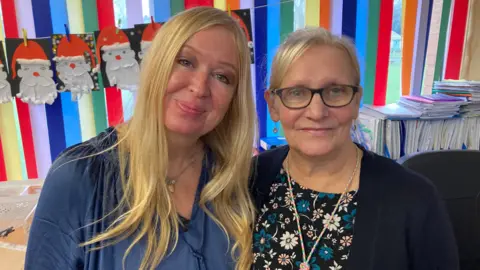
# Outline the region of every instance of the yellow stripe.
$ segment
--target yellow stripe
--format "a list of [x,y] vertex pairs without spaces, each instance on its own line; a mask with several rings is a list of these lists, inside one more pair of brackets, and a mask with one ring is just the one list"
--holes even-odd
[[227,10],[226,0],[214,0],[214,7],[218,9],[225,10]]
[[319,26],[320,14],[320,0],[306,0],[305,3],[306,7],[305,8],[305,22],[306,26]]
[[[15,124],[14,107],[12,103],[8,103],[4,104],[0,104],[0,134],[6,169],[7,175],[7,180],[23,180],[22,174],[21,161],[21,157],[18,145],[18,138]],[[3,21],[0,21],[0,40],[4,41],[3,25]],[[4,65],[6,66],[6,62]]]
[[[95,120],[93,110],[92,98],[91,94],[82,96],[78,102],[80,123],[81,129],[82,140],[85,141],[95,136],[96,134],[95,124]],[[67,9],[70,29],[71,33],[85,33],[83,13],[82,0],[67,0]]]

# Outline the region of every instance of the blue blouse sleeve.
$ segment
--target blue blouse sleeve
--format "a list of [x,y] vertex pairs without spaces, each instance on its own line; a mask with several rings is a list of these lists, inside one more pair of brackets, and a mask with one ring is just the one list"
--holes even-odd
[[79,156],[94,152],[93,149],[86,149],[84,144],[76,148],[70,149],[58,159],[54,163],[47,176],[41,193],[30,230],[25,263],[25,270],[78,269],[83,269],[84,248],[79,246],[85,239],[82,227],[86,225],[84,221],[95,187],[95,183],[91,177],[94,173],[91,168],[95,168],[92,163],[95,158],[78,159]]

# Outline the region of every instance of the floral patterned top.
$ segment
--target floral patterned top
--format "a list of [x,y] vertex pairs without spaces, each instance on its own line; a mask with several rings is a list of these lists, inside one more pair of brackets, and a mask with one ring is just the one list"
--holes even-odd
[[[302,255],[302,249],[296,220],[294,218],[294,211],[287,192],[288,188],[287,173],[282,169],[270,188],[269,198],[260,211],[254,230],[253,248],[254,258],[253,269],[298,269],[303,260]],[[337,211],[309,261],[311,270],[334,270],[345,269],[353,237],[353,231],[357,205],[356,196],[356,191],[350,191],[341,202]],[[328,222],[341,194],[324,193],[311,190],[296,183],[294,179],[291,179],[297,210],[300,217],[300,222],[302,233],[306,246],[305,252],[307,257],[323,227]]]

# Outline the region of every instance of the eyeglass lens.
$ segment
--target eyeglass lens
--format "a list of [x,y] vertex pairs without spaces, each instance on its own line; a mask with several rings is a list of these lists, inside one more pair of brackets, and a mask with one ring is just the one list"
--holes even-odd
[[[337,85],[333,85],[324,88],[321,97],[325,105],[332,107],[339,107],[348,105],[351,101],[354,94],[354,88],[350,86]],[[313,93],[311,89],[306,88],[302,87],[291,87],[283,90],[281,94],[282,101],[284,102],[285,106],[293,108],[299,108],[308,106],[311,101]]]

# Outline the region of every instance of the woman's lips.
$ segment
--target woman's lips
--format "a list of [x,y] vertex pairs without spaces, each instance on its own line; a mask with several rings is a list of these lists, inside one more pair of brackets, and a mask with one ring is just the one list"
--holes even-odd
[[332,129],[333,128],[302,128],[301,131],[306,132],[314,136],[323,136],[329,133]]
[[182,111],[185,113],[192,115],[199,115],[205,112],[205,110],[199,106],[190,103],[178,101],[177,100],[177,104],[181,111]]

